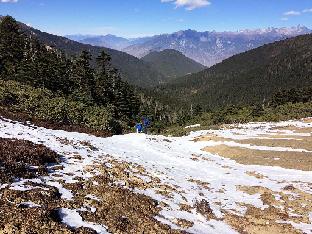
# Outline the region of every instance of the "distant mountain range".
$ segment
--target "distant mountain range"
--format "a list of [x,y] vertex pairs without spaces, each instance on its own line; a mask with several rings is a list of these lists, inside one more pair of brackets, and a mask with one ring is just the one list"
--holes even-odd
[[152,52],[142,58],[142,60],[148,63],[156,70],[162,73],[166,77],[168,81],[178,77],[181,77],[191,73],[195,73],[204,70],[206,67],[185,56],[180,52],[171,49],[167,49],[159,52]]
[[136,57],[141,58],[153,51],[161,51],[167,49],[173,49],[179,51],[188,57],[208,67],[216,64],[232,56],[258,47],[266,44],[300,35],[312,33],[312,31],[306,27],[302,26],[296,26],[298,27],[284,28],[273,28],[254,30],[246,30],[234,32],[217,32],[213,31],[209,32],[199,32],[192,30],[180,31],[175,33],[159,35],[151,37],[131,39],[122,38],[111,35],[103,36],[66,36],[72,39],[80,41],[82,43],[100,46],[104,46],[123,51]]
[[143,43],[150,39],[148,38],[150,37],[139,38],[135,38],[131,39],[120,37],[113,35],[110,34],[106,35],[82,35],[76,34],[78,35],[65,35],[65,37],[78,42],[95,46],[100,46],[122,51],[124,49],[130,46]]

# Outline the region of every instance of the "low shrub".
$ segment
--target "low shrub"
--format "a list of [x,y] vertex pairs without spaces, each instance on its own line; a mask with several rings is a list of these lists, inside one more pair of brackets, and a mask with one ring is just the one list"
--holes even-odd
[[45,165],[52,163],[58,163],[60,159],[58,155],[54,152],[46,147],[42,145],[37,145],[25,140],[7,139],[0,138],[0,183],[5,183],[10,182],[17,178],[32,178],[41,175],[46,174],[48,171]]
[[59,96],[46,89],[36,88],[26,85],[21,84],[15,81],[6,81],[0,80],[0,105],[13,112],[21,112],[33,117],[46,121],[68,125],[80,125],[100,131],[107,130],[113,130],[116,132],[122,132],[122,130],[116,128],[122,128],[122,123],[117,124],[117,123],[113,118],[113,112],[112,108],[97,105],[89,106],[81,102],[72,100],[63,96]]

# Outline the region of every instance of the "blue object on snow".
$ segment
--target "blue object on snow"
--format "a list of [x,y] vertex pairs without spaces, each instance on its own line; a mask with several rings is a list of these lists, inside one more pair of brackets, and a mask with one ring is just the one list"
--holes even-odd
[[137,133],[141,133],[143,129],[143,127],[141,123],[137,123],[135,127],[136,127],[136,129]]

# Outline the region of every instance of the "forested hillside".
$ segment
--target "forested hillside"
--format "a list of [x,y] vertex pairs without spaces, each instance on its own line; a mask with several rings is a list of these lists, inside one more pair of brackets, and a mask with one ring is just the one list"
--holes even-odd
[[160,52],[154,51],[143,57],[142,60],[150,64],[153,68],[161,73],[166,77],[166,81],[179,77],[189,74],[198,72],[205,69],[205,66],[204,66],[185,56],[180,52],[170,49],[165,50]]
[[0,106],[3,113],[13,112],[25,114],[32,118],[68,125],[83,126],[95,130],[119,133],[131,126],[139,111],[140,102],[133,90],[126,82],[122,81],[118,72],[111,64],[111,57],[104,51],[100,52],[95,59],[97,66],[96,70],[91,66],[92,56],[89,51],[82,51],[80,55],[75,58],[67,58],[63,52],[42,44],[34,37],[28,36],[22,32],[17,22],[11,17],[7,16],[2,19],[0,25]]
[[270,44],[255,49],[232,57],[206,70],[174,80],[170,85],[159,87],[158,93],[164,95],[164,101],[168,96],[177,98],[175,101],[177,105],[185,105],[189,107],[192,105],[199,105],[205,109],[215,109],[234,104],[239,105],[262,104],[266,103],[275,93],[281,90],[311,86],[312,82],[312,35],[305,35],[283,41]]
[[[73,41],[68,39],[64,37],[54,35],[35,29],[24,24],[21,24],[23,31],[27,34],[38,39],[42,43],[46,44],[54,48],[64,51],[68,55],[73,55],[77,56],[83,51],[88,51],[94,59],[102,51],[110,55],[112,59],[112,65],[120,71],[122,79],[133,85],[136,85],[142,87],[149,87],[159,85],[164,79],[163,75],[153,68],[148,64],[141,60],[133,56],[123,52],[107,48],[95,46],[88,45]],[[96,64],[93,61],[92,64]]]

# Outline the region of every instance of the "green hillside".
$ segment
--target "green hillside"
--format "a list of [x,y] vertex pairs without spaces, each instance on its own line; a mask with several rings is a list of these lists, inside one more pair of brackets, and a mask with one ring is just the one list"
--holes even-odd
[[196,73],[205,69],[205,66],[204,66],[185,56],[180,52],[171,49],[167,49],[159,52],[153,51],[141,59],[148,63],[156,70],[163,74],[166,78],[168,80],[187,75],[187,74]]
[[164,101],[169,97],[175,97],[175,105],[187,106],[200,104],[204,109],[214,109],[219,108],[233,104],[239,104],[244,105],[265,103],[276,93],[281,90],[296,88],[300,88],[312,85],[312,35],[306,35],[266,45],[258,48],[232,57],[208,69],[198,73],[189,75],[172,81],[169,85],[159,87],[157,90],[158,95],[162,95]]

